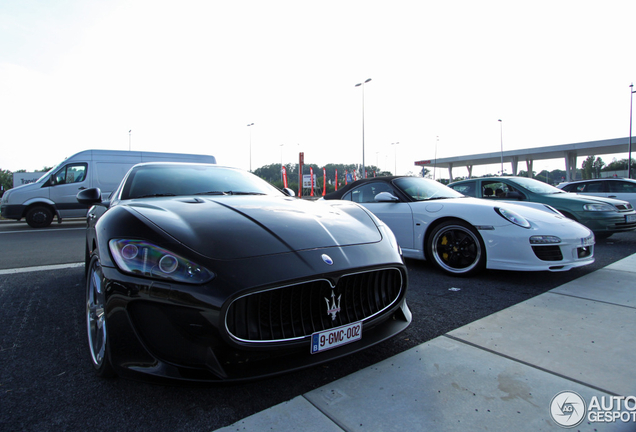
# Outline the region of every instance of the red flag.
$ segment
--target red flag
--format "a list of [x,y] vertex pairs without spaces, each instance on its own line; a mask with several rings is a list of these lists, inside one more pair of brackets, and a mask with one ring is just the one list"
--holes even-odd
[[310,167],[310,171],[311,185],[311,192],[310,196],[314,196],[314,182],[313,167]]
[[288,187],[288,183],[287,176],[286,167],[284,166],[282,166],[282,170],[283,180],[284,188],[286,188]]
[[348,172],[349,171],[345,170],[345,185],[349,184],[348,183]]
[[357,176],[355,171],[354,169],[353,176],[354,181],[357,181]]
[[326,169],[327,168],[323,167],[323,189],[322,196],[325,196],[326,194]]
[[335,170],[335,189],[337,192],[338,188],[338,178],[337,167]]

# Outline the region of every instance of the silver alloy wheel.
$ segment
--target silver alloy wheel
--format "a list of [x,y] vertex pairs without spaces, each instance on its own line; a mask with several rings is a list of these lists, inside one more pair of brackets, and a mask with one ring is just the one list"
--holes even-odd
[[468,274],[481,265],[482,257],[482,249],[480,240],[474,232],[467,227],[459,224],[447,225],[435,232],[431,242],[431,250],[435,261],[444,271],[454,274]]
[[105,309],[104,307],[105,299],[102,282],[101,267],[98,259],[93,259],[89,271],[87,283],[86,302],[86,310],[88,341],[92,359],[96,368],[100,368],[104,361],[106,349],[107,331],[105,317]]

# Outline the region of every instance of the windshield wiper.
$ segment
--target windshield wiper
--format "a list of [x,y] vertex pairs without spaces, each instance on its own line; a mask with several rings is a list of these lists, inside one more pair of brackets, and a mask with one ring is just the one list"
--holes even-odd
[[227,191],[226,194],[233,195],[266,195],[263,193],[255,192],[251,192],[233,191]]

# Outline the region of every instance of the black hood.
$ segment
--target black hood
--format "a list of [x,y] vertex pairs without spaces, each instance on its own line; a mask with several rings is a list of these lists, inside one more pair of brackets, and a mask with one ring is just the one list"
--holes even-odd
[[187,197],[132,200],[123,205],[144,217],[181,243],[200,254],[213,259],[237,259],[284,253],[301,250],[354,245],[381,241],[381,235],[370,215],[362,208],[354,204],[345,202],[305,201],[288,197],[258,196],[224,196],[220,197]]

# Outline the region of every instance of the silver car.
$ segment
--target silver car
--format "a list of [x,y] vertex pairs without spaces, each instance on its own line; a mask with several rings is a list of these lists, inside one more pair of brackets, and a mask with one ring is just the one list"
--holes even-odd
[[603,179],[595,179],[575,181],[559,184],[557,187],[567,192],[577,193],[581,194],[605,197],[618,199],[630,202],[635,209],[636,207],[636,180],[623,178],[605,178]]

